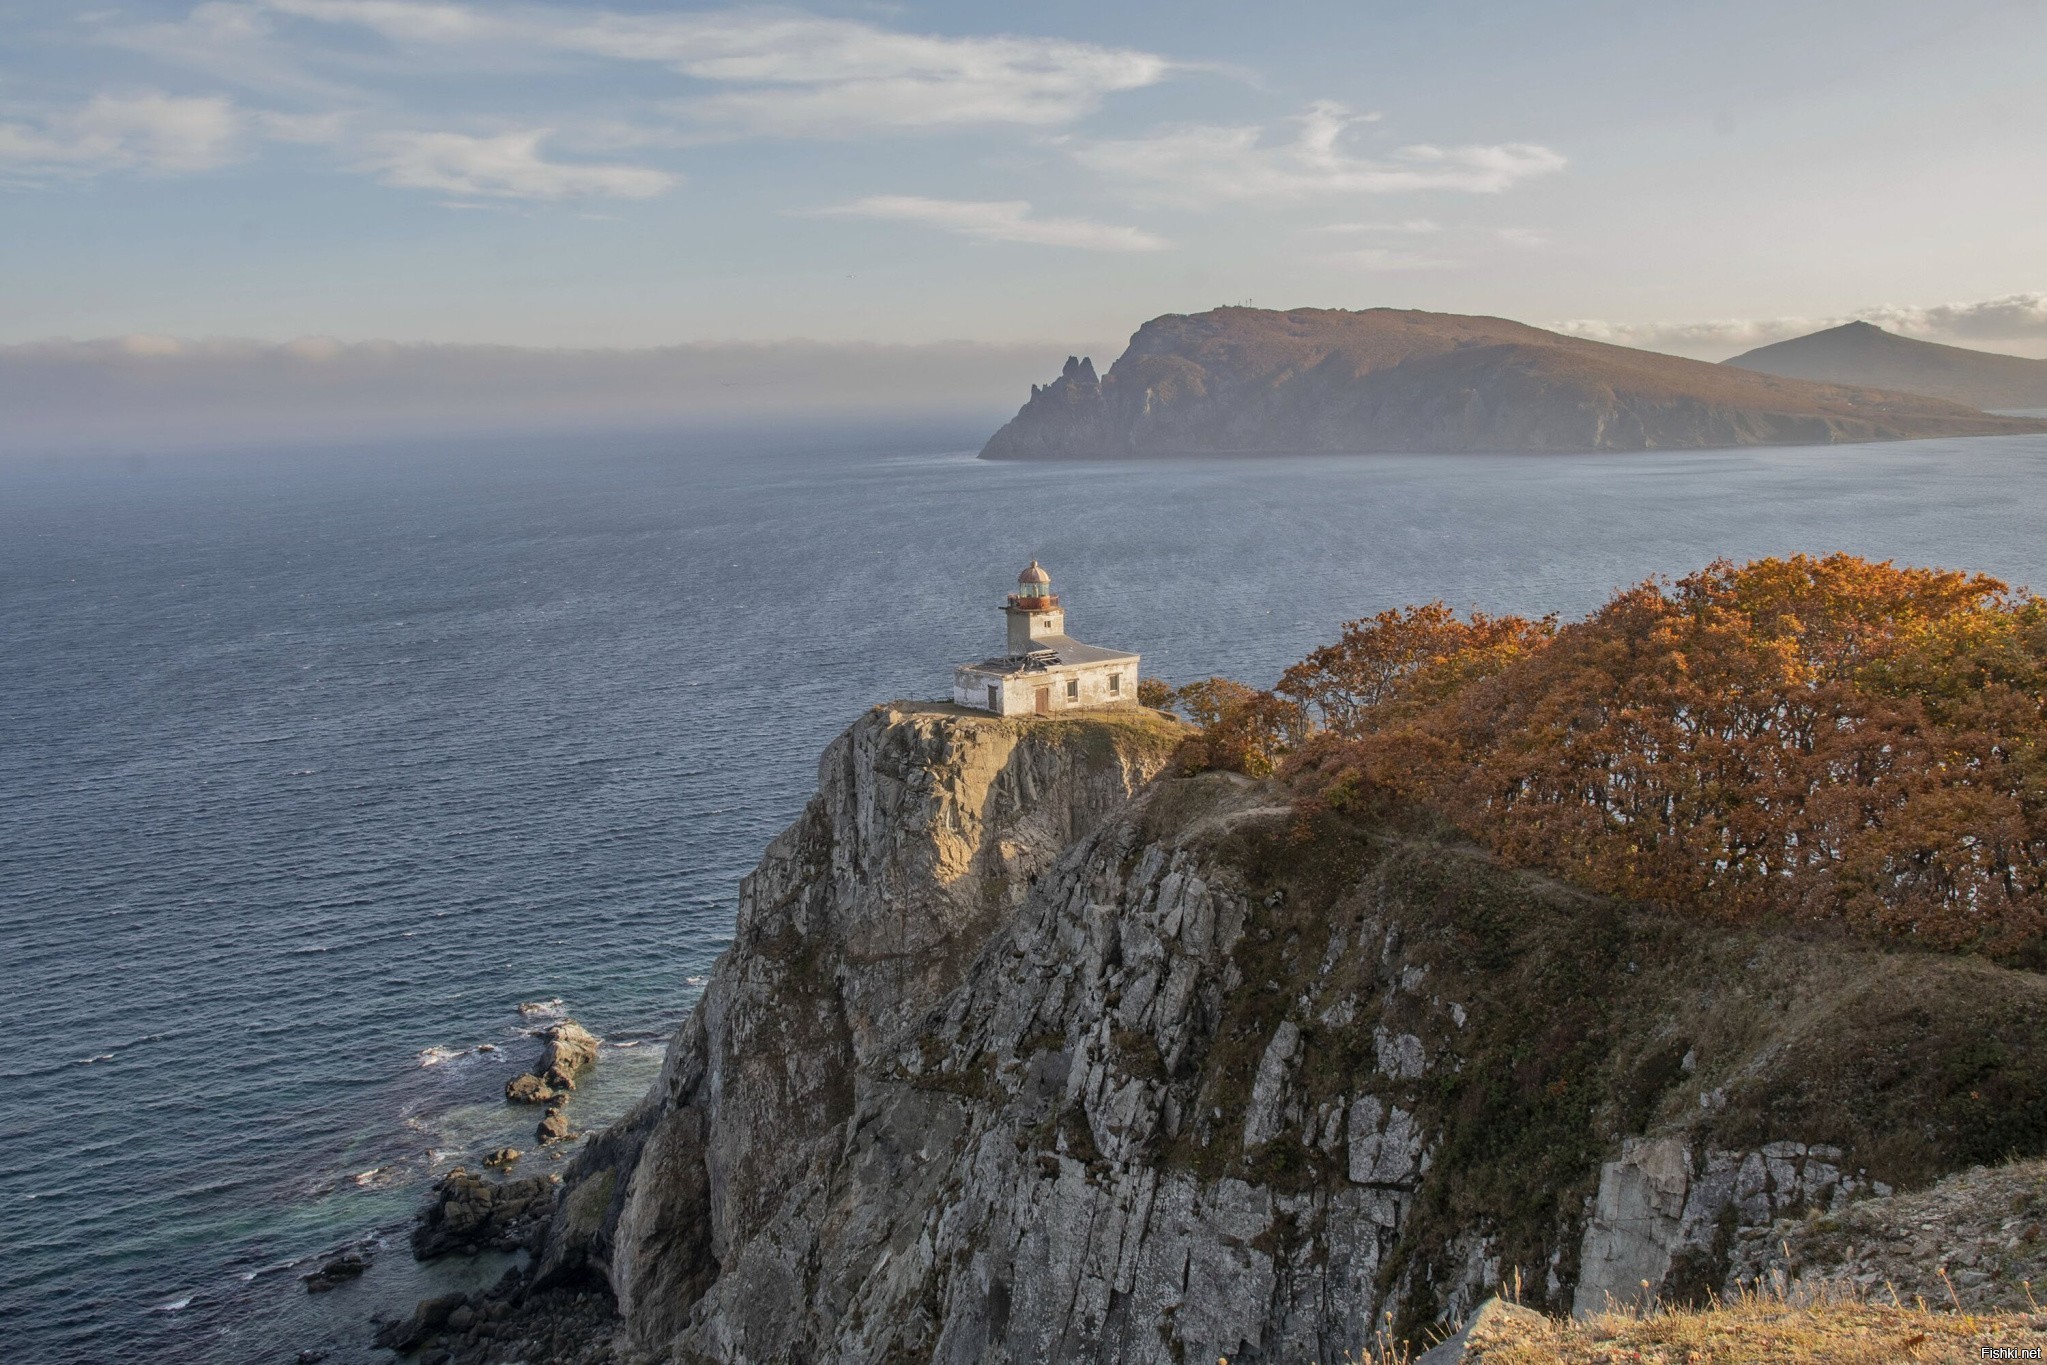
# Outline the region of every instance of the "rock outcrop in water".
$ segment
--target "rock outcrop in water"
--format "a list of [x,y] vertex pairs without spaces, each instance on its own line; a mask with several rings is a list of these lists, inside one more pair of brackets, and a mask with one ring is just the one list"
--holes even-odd
[[531,1072],[519,1074],[506,1083],[506,1098],[512,1102],[554,1104],[575,1088],[578,1078],[597,1062],[600,1043],[596,1036],[571,1018],[548,1026],[541,1033],[544,1043],[543,1053]]
[[1154,455],[1415,452],[1620,451],[1827,443],[2047,431],[2047,421],[1982,413],[1943,399],[1879,389],[1816,383],[1568,337],[1504,319],[1388,309],[1345,310],[1223,308],[1196,315],[1165,315],[1143,325],[1105,376],[1097,378],[1090,361],[1075,358],[984,446],[983,459],[1088,459]]
[[431,1197],[417,1219],[410,1241],[415,1259],[428,1260],[453,1253],[471,1255],[487,1250],[507,1251],[537,1247],[555,1205],[555,1178],[546,1174],[497,1182],[458,1167],[437,1183]]
[[528,1294],[534,1304],[596,1279],[615,1297],[629,1351],[672,1361],[1327,1361],[1365,1346],[1384,1312],[1405,1332],[1460,1319],[1510,1275],[1550,1312],[1607,1287],[1680,1296],[1722,1286],[1746,1230],[2047,1143],[2047,982],[2031,973],[1808,936],[1740,930],[1617,903],[1502,867],[1414,811],[1303,812],[1281,786],[1223,774],[1160,776],[1179,732],[1173,721],[1137,709],[1037,720],[902,705],[875,710],[829,748],[816,797],[743,885],[736,937],[645,1101],[573,1162]]

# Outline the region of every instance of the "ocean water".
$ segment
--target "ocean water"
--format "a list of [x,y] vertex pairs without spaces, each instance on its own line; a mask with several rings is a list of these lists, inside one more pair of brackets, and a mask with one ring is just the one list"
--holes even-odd
[[[1496,611],[1584,613],[1620,585],[1727,557],[1826,549],[1976,569],[2047,588],[2047,437],[1800,450],[1563,457],[1370,457],[1072,465],[985,464],[925,433],[896,439],[641,437],[0,465],[0,949],[13,1027],[0,1059],[0,1358],[28,1361],[259,1361],[325,1348],[333,1361],[369,1359],[367,1318],[452,1282],[488,1282],[504,1260],[419,1271],[403,1250],[404,1221],[432,1175],[503,1141],[530,1148],[533,1115],[502,1104],[502,1082],[537,1052],[519,1004],[556,1001],[608,1040],[603,1062],[571,1113],[588,1126],[636,1099],[730,932],[738,879],[806,797],[822,745],[874,701],[945,695],[951,665],[997,647],[1000,597],[1032,556],[1050,567],[1076,636],[1143,651],[1146,671],[1179,682],[1219,672],[1263,683],[1351,617],[1431,598]],[[375,1258],[364,1281],[315,1297],[298,1286],[313,1257],[362,1240]]]

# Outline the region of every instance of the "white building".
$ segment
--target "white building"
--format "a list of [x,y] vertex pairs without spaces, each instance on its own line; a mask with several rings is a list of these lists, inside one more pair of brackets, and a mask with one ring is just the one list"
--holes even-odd
[[955,668],[954,700],[958,705],[1001,715],[1052,714],[1068,709],[1135,702],[1137,691],[1139,655],[1083,644],[1065,634],[1065,614],[1051,588],[1049,574],[1034,561],[1019,577],[1017,591],[1009,596],[1003,609],[1007,619],[1007,654]]

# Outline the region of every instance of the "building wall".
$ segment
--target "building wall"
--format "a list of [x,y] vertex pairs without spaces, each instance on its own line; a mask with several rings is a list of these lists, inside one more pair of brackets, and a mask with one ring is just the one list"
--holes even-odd
[[1007,630],[1007,648],[1011,654],[1023,654],[1035,647],[1035,641],[1044,637],[1063,633],[1065,629],[1065,614],[1063,608],[1028,611],[1006,606]]
[[[1050,687],[1051,712],[1135,701],[1139,672],[1136,658],[1118,662],[1054,667],[1045,670],[1013,674],[991,674],[967,666],[956,669],[953,699],[956,704],[978,710],[990,710],[987,688],[992,685],[998,689],[997,715],[1034,714],[1037,688]],[[1121,675],[1120,691],[1111,693],[1109,685],[1111,675]],[[1069,697],[1069,683],[1074,684],[1074,696]]]

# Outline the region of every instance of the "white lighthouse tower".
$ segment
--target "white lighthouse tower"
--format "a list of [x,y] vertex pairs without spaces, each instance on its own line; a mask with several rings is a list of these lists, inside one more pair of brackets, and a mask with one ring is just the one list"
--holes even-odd
[[955,668],[954,701],[959,705],[1004,716],[1023,714],[1049,715],[1064,710],[1135,702],[1139,655],[1084,644],[1065,634],[1065,613],[1052,587],[1049,573],[1034,560],[1018,577],[1017,588],[1004,602],[1007,654]]

